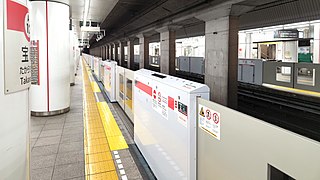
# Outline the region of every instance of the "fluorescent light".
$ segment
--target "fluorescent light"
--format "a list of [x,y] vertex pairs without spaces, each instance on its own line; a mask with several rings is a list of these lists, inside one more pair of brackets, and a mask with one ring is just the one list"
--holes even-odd
[[87,19],[89,10],[90,2],[90,0],[85,0],[84,11],[83,22],[83,26],[86,26]]
[[[83,21],[83,26],[86,27],[86,24],[89,10],[90,4],[90,0],[85,0],[84,8]],[[83,42],[84,36],[84,32],[82,32],[82,38],[81,38]]]

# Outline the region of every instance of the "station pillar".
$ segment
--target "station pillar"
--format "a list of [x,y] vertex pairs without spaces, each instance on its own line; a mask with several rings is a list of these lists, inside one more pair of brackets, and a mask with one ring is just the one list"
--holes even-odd
[[110,45],[110,60],[114,60],[114,52],[113,54],[114,50],[113,52],[114,47],[112,43]]
[[69,70],[70,76],[70,86],[74,86],[75,84],[75,73],[74,68],[75,70],[76,59],[75,54],[76,48],[74,44],[74,33],[71,28],[69,37],[70,43],[69,50],[70,48],[69,57],[69,62],[70,72]]
[[110,59],[109,48],[111,47],[108,45],[106,45],[106,59]]
[[314,42],[313,63],[317,63],[320,64],[320,24],[318,23],[317,22],[314,26]]
[[0,3],[0,81],[0,115],[1,113],[0,123],[0,179],[30,179],[29,170],[30,158],[29,127],[30,122],[29,99],[29,90],[31,78],[31,61],[29,44],[30,38],[29,34],[30,26],[28,10],[26,1],[7,1],[5,0]]
[[39,63],[38,64],[39,74],[36,81],[31,85],[30,92],[30,102],[31,114],[37,116],[50,116],[68,112],[70,108],[70,79],[69,56],[69,48],[70,44],[69,39],[69,6],[65,0],[61,1],[53,0],[55,1],[30,1],[31,8],[30,11],[30,22],[32,26],[31,31],[31,43],[38,47],[37,55]]
[[112,44],[109,44],[108,47],[109,47],[108,52],[109,50],[109,58],[107,59],[112,60],[113,55],[112,54]]
[[156,30],[160,33],[160,72],[166,74],[170,75],[174,75],[176,74],[175,69],[176,49],[176,44],[175,42],[176,38],[176,34],[175,29],[177,29],[177,27],[164,27]]
[[114,59],[113,57],[114,61],[116,61],[118,63],[119,63],[118,56],[118,44],[117,43],[113,43],[114,49]]
[[211,100],[225,106],[235,109],[237,108],[237,97],[238,85],[237,81],[238,65],[238,17],[232,16],[229,15],[229,12],[223,16],[217,17],[213,11],[206,14],[200,15],[198,18],[205,21],[205,84],[210,87],[210,100]]
[[127,40],[128,52],[128,69],[131,69],[131,71],[134,67],[134,38],[129,38],[128,42]]
[[139,51],[140,57],[139,65],[139,69],[148,69],[149,67],[149,36],[148,36],[144,34],[140,34],[137,36],[139,39],[139,43],[140,47]]
[[124,67],[125,63],[125,58],[124,51],[125,43],[121,41],[119,41],[119,48],[120,46],[119,51],[120,51],[119,54],[119,64],[120,66]]

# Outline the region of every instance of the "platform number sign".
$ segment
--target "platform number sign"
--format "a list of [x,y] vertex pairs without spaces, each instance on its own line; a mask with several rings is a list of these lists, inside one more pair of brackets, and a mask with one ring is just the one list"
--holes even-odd
[[213,110],[207,107],[200,104],[199,103],[198,117],[198,124],[199,128],[213,137],[219,140],[220,140],[220,136],[221,134],[220,130],[221,124],[221,118],[220,113]]
[[5,94],[12,93],[26,89],[30,87],[31,77],[31,63],[29,55],[30,30],[30,26],[28,9],[26,5],[26,1],[18,0],[4,0],[4,34],[3,38],[4,46],[4,54],[5,88]]

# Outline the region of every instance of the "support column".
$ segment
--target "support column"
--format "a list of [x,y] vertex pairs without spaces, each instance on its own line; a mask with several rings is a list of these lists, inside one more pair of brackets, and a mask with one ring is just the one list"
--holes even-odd
[[159,29],[156,31],[160,32],[160,72],[165,74],[174,75],[176,74],[175,69],[175,54],[176,56],[175,46],[176,34],[175,29],[177,28],[165,27],[160,29]]
[[110,45],[110,60],[114,60],[114,56],[113,49],[114,47],[112,43]]
[[318,23],[314,25],[314,41],[313,56],[313,63],[320,63],[320,47],[319,49],[320,45],[320,23],[319,25]]
[[100,56],[102,59],[103,57],[103,46],[100,46],[99,48],[100,52],[99,50]]
[[236,109],[237,107],[237,83],[238,61],[238,18],[236,17],[229,16],[217,18],[207,16],[206,20],[205,31],[205,46],[206,50],[205,73],[205,84],[210,87],[210,99],[215,102]]
[[123,67],[125,64],[125,59],[124,50],[125,42],[123,42],[119,41],[120,52],[119,55],[120,53],[119,60],[119,65]]
[[32,7],[30,13],[30,20],[33,26],[30,36],[32,41],[39,42],[38,48],[39,47],[41,53],[39,57],[39,62],[40,82],[32,85],[30,89],[30,106],[31,114],[37,116],[47,116],[60,114],[69,111],[70,107],[70,67],[65,65],[69,57],[69,37],[70,35],[68,30],[69,26],[69,6],[64,3],[59,3],[59,1],[30,1]]
[[238,45],[239,22],[239,18],[235,16],[229,16],[229,35],[228,40],[229,38],[228,63],[228,100],[227,104],[229,108],[237,109],[238,103],[238,53],[238,49],[239,43]]
[[111,47],[108,45],[106,45],[106,55],[107,59],[110,59],[109,48]]
[[109,44],[109,60],[113,59],[112,58],[112,46],[113,45]]
[[114,43],[114,59],[119,65],[118,51],[118,44],[116,43]]
[[246,45],[245,52],[245,57],[248,58],[253,58],[251,57],[252,51],[252,33],[248,33],[247,32],[245,41]]
[[134,38],[129,38],[128,42],[127,40],[128,52],[128,69],[133,69],[134,67]]
[[149,67],[149,36],[146,36],[145,34],[141,34],[137,36],[139,39],[140,50],[139,54],[140,58],[139,63],[139,69],[148,69]]
[[102,58],[103,60],[106,59],[106,51],[105,46],[102,46],[102,51],[103,55]]

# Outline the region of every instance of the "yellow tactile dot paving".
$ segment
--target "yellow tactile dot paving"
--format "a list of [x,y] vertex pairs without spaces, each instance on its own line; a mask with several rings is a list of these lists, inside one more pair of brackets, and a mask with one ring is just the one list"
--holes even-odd
[[111,152],[102,152],[104,153],[90,154],[88,156],[88,162],[91,163],[95,163],[99,162],[108,161],[112,160],[112,157]]
[[109,160],[107,161],[100,162],[94,163],[86,164],[86,166],[88,170],[89,174],[96,174],[110,171],[114,171],[116,170],[115,167],[113,160]]
[[128,148],[128,146],[123,136],[115,136],[113,137],[107,137],[111,151],[119,150]]
[[112,114],[106,102],[99,102],[97,103],[99,112],[102,120],[104,120],[103,123],[104,128],[108,141],[111,151],[119,150],[128,148],[128,146]]
[[107,140],[104,136],[104,138],[95,139],[87,140],[88,147],[89,146],[101,145],[108,144],[107,141]]
[[86,180],[118,180],[118,179],[117,175],[115,171],[111,171],[111,172],[102,173],[98,174],[90,175],[86,177]]
[[95,82],[91,82],[91,84],[93,92],[101,92],[101,91],[97,83]]
[[106,143],[105,145],[101,145],[91,146],[86,147],[86,154],[88,155],[93,154],[106,152],[110,152],[110,149]]
[[85,165],[86,180],[104,179],[117,180],[118,178],[114,163],[111,153],[104,127],[100,117],[99,112],[94,95],[94,92],[101,92],[96,82],[90,82],[88,75],[92,75],[83,61],[83,76],[84,84],[83,82],[84,100],[83,104],[84,106],[84,127]]

